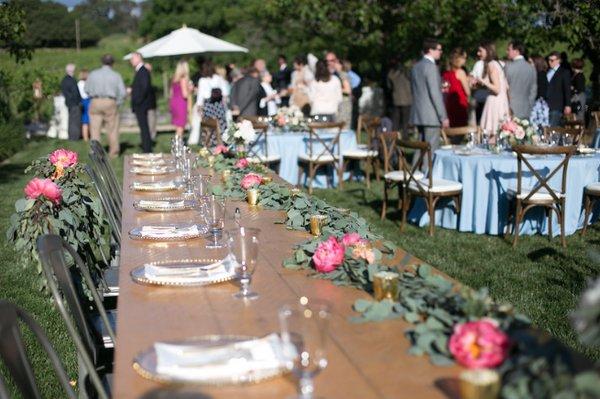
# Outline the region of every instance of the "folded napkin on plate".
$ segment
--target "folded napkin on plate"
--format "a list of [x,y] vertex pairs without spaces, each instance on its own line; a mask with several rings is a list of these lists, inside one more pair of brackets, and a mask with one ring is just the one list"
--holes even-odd
[[273,333],[263,338],[233,343],[221,346],[214,346],[187,344],[173,344],[157,342],[154,346],[157,357],[157,373],[185,380],[218,380],[229,379],[233,380],[251,374],[259,379],[262,373],[267,374],[275,370],[288,367],[289,363],[296,355],[295,347],[290,344],[285,344],[277,334]]
[[184,200],[138,200],[138,206],[143,207],[161,208],[182,207],[186,204]]
[[162,158],[164,154],[160,153],[135,153],[131,155],[133,156],[132,157],[136,159],[155,159]]
[[222,260],[212,264],[191,266],[188,264],[164,266],[158,265],[144,265],[144,274],[146,278],[156,281],[165,282],[192,283],[198,283],[209,282],[230,277],[234,274],[235,261],[231,256],[227,256]]
[[141,229],[141,233],[142,237],[170,238],[184,237],[192,235],[197,235],[201,234],[200,230],[196,224],[188,226],[143,226]]
[[133,165],[144,166],[158,166],[165,165],[166,161],[162,158],[148,159],[141,159],[137,158],[139,159],[133,159],[132,162]]
[[134,189],[145,188],[156,188],[161,189],[172,188],[176,188],[177,186],[175,182],[173,181],[167,181],[163,182],[133,182],[133,185]]

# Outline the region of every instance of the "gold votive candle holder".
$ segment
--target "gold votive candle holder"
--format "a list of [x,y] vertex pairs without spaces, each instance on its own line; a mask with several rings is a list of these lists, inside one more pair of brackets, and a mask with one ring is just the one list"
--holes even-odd
[[500,391],[500,377],[498,372],[488,369],[475,369],[465,371],[460,374],[460,399],[497,399]]
[[198,155],[203,158],[205,158],[210,155],[210,152],[205,146],[198,151]]
[[322,233],[322,229],[325,224],[327,219],[327,215],[316,214],[315,215],[311,215],[310,220],[310,231],[313,236],[320,236]]
[[214,165],[215,160],[215,156],[214,155],[210,155],[207,157],[208,167],[212,169]]
[[273,180],[274,179],[270,176],[263,176],[262,179],[262,183],[265,184],[271,183]]
[[256,206],[258,204],[259,196],[259,190],[256,188],[251,188],[247,190],[246,191],[246,195],[247,203],[252,206]]
[[229,179],[231,175],[231,171],[230,169],[226,169],[221,171],[221,181],[224,183],[226,183]]
[[292,188],[289,190],[290,192],[291,197],[295,197],[299,195],[302,191],[298,188]]
[[373,284],[374,294],[375,300],[380,301],[386,299],[394,301],[396,300],[399,294],[399,279],[400,275],[395,272],[385,271],[381,271],[374,274]]

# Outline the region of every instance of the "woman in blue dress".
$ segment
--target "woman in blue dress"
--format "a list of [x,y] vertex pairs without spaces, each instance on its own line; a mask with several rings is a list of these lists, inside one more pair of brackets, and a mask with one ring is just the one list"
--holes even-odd
[[81,98],[82,112],[81,120],[82,126],[82,136],[85,142],[89,140],[89,107],[91,99],[85,91],[85,82],[88,76],[88,69],[82,69],[79,74],[78,88],[80,93]]

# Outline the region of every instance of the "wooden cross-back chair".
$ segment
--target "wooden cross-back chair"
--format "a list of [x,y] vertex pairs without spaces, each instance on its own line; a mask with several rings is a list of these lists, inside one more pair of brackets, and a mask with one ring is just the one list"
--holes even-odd
[[247,120],[251,122],[257,136],[252,144],[251,142],[247,148],[247,158],[252,163],[260,163],[269,167],[278,163],[282,160],[280,154],[269,154],[269,147],[268,143],[269,131],[269,126],[265,119],[259,119],[265,117],[259,117],[241,116],[239,120]]
[[584,132],[584,128],[583,124],[577,124],[577,125],[561,127],[554,126],[550,126],[544,127],[543,133],[547,140],[550,139],[553,134],[559,134],[561,137],[561,141],[564,142],[568,137],[572,138],[572,144],[575,145],[579,144],[583,136]]
[[[379,153],[375,145],[375,139],[381,120],[379,117],[368,117],[362,114],[359,118],[359,123],[356,134],[358,146],[357,149],[344,151],[342,155],[343,161],[341,175],[343,176],[350,163],[363,161],[368,165],[364,172],[365,175],[367,188],[370,188],[371,173],[375,172],[376,180],[379,181],[380,177],[379,171],[380,167],[379,158]],[[363,129],[366,134],[366,143],[361,143]],[[350,170],[350,181],[354,176],[354,168]]]
[[[401,231],[403,231],[405,226],[411,200],[411,196],[424,198],[429,216],[429,235],[433,237],[435,222],[435,208],[440,199],[445,198],[451,198],[454,202],[454,208],[457,215],[457,229],[459,226],[462,189],[462,184],[459,182],[432,177],[432,153],[430,143],[425,141],[415,141],[399,140],[398,143],[400,159],[400,169],[404,177],[403,181],[402,216]],[[411,164],[407,163],[406,148],[415,151],[416,161]],[[424,161],[427,163],[427,172],[424,177],[420,170],[423,166]]]
[[460,127],[450,127],[441,129],[441,134],[445,145],[460,144],[467,137],[472,133],[476,136],[474,138],[479,142],[481,138],[482,131],[480,126],[462,126]]
[[[344,126],[344,122],[322,122],[318,123],[309,123],[309,135],[307,139],[308,149],[307,153],[301,154],[298,158],[298,164],[299,168],[298,175],[298,185],[300,185],[305,166],[308,172],[308,190],[311,195],[313,191],[312,184],[318,170],[322,167],[332,166],[333,170],[338,176],[338,189],[342,188],[343,175],[341,173],[342,168],[339,163],[341,155],[339,142],[341,133]],[[328,175],[328,186],[334,186]],[[316,150],[315,144],[322,148]],[[326,128],[327,131],[323,132]]]
[[[547,217],[549,238],[552,239],[552,213],[556,212],[561,230],[561,245],[566,248],[565,231],[565,209],[567,178],[569,160],[576,151],[576,146],[544,147],[525,145],[517,145],[512,148],[517,154],[517,190],[509,192],[515,204],[513,231],[514,229],[513,248],[517,244],[519,236],[519,227],[526,213],[532,208],[540,206],[545,208]],[[528,160],[527,155],[564,155],[560,163],[549,172],[546,176],[542,176]],[[525,167],[525,171],[535,177],[536,183],[531,187],[523,187],[523,163]],[[559,190],[552,188],[549,183],[550,179],[561,172],[561,185]],[[507,228],[507,235],[511,232]]]
[[219,121],[215,118],[203,118],[201,122],[200,143],[203,146],[209,148],[218,145],[222,144],[222,133],[220,128]]

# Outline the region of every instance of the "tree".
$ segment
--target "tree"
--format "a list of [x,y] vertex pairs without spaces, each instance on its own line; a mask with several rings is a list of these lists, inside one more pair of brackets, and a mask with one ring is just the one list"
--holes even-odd
[[0,5],[0,47],[7,49],[10,55],[19,63],[31,58],[31,48],[26,44],[25,37],[27,31],[27,27],[24,10],[18,5],[13,2],[2,2]]

